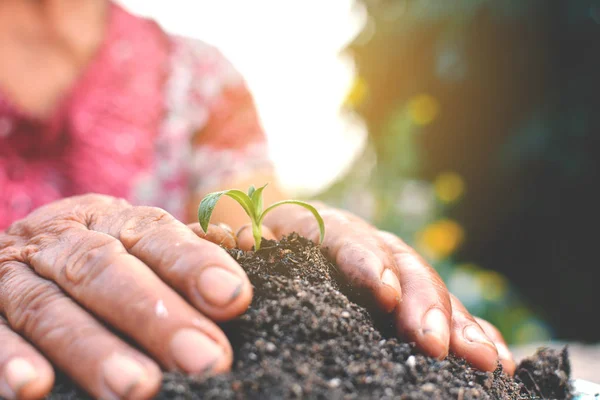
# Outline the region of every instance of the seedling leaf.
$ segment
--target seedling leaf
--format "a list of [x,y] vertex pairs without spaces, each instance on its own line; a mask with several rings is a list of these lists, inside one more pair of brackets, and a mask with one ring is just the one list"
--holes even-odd
[[301,206],[305,208],[311,212],[317,221],[319,227],[320,233],[320,243],[322,243],[324,239],[325,233],[325,225],[323,220],[317,209],[313,206],[305,202],[297,200],[284,200],[273,204],[263,211],[257,224],[260,226],[266,214],[275,208],[281,205],[286,204],[293,204]]
[[237,201],[243,208],[251,220],[252,232],[255,243],[254,249],[259,251],[262,239],[262,222],[266,214],[278,206],[285,204],[293,204],[301,206],[309,210],[313,215],[317,221],[320,232],[320,243],[324,241],[325,229],[324,222],[316,208],[309,204],[298,200],[285,200],[273,204],[263,211],[263,202],[262,193],[267,184],[257,189],[251,185],[247,193],[234,189],[211,193],[205,196],[200,203],[198,211],[198,219],[203,230],[207,232],[211,216],[216,205],[220,198],[224,195],[228,196]]
[[268,183],[263,186],[255,190],[251,196],[252,203],[254,204],[254,208],[257,216],[260,216],[262,212],[263,206],[263,199],[262,195],[263,191],[268,184]]
[[255,220],[257,216],[254,211],[253,203],[249,196],[245,193],[236,189],[222,191],[211,193],[205,196],[201,202],[198,211],[198,220],[204,232],[207,232],[212,213],[219,199],[225,194],[235,200],[240,204],[251,219],[251,220]]

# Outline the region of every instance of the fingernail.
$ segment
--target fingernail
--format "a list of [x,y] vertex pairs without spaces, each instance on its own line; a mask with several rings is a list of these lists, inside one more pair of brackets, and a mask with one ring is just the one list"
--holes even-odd
[[496,343],[495,345],[497,349],[499,358],[503,360],[513,361],[513,357],[511,352],[509,350],[504,344],[500,343]]
[[469,325],[463,330],[463,335],[467,340],[471,342],[484,344],[494,348],[495,349],[496,347],[492,341],[477,327],[473,325]]
[[505,372],[510,375],[514,374],[516,368],[516,364],[512,354],[509,350],[505,345],[500,343],[496,343],[499,358]]
[[236,237],[239,237],[244,230],[245,232],[245,230],[250,228],[252,226],[248,225],[243,225],[241,228],[240,227],[236,233]]
[[193,329],[183,329],[176,333],[171,342],[171,351],[177,365],[182,370],[191,374],[202,374],[211,368],[220,359],[224,356],[224,351],[219,345],[205,335],[198,331]]
[[439,349],[437,357],[440,358],[444,358],[447,354],[450,334],[449,329],[448,320],[445,314],[439,308],[432,308],[427,312],[422,321],[422,328],[423,334],[433,339],[437,342],[437,348]]
[[228,225],[224,223],[219,223],[218,226],[220,227],[233,237],[235,237],[235,234],[232,228]]
[[119,397],[127,397],[137,385],[148,378],[145,368],[137,361],[129,357],[119,354],[113,354],[103,362],[103,376],[108,387]]
[[21,389],[29,383],[36,379],[39,376],[34,367],[30,362],[23,358],[14,358],[5,365],[4,372],[4,377],[6,382],[17,398]]
[[230,272],[223,268],[217,267],[208,267],[203,270],[197,279],[197,288],[201,296],[209,303],[215,306],[223,307],[231,303],[241,292],[243,284],[242,279],[238,276]]
[[222,228],[227,234],[229,237],[229,239],[233,241],[233,246],[235,247],[237,242],[237,238],[234,231],[233,230],[229,225],[223,223],[219,223],[218,226]]
[[399,301],[400,299],[401,287],[398,279],[396,275],[393,271],[389,269],[385,269],[381,277],[381,282],[388,286],[389,286],[395,290],[397,294],[398,300]]

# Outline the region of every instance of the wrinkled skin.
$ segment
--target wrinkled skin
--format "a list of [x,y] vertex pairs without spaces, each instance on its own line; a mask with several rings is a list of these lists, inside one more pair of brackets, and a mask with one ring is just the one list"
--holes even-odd
[[[135,207],[122,200],[100,195],[87,195],[65,199],[42,207],[0,234],[0,398],[41,398],[51,390],[55,376],[50,361],[64,371],[96,398],[150,398],[160,387],[161,369],[177,370],[196,375],[227,371],[232,364],[232,351],[226,337],[215,323],[236,317],[245,311],[252,299],[252,287],[241,267],[219,246],[250,248],[253,240],[248,229],[241,229],[237,238],[226,226],[212,225],[206,235],[197,224],[186,226],[161,209],[149,207]],[[499,353],[505,367],[512,373],[514,365],[499,332],[487,322],[473,318],[449,292],[434,270],[398,238],[375,228],[345,212],[320,206],[327,229],[324,247],[352,283],[368,288],[381,308],[393,314],[400,335],[415,342],[427,354],[441,358],[450,350],[466,358],[481,369],[494,370]],[[318,239],[318,231],[311,215],[302,209],[281,207],[265,220],[265,236],[275,238],[295,231],[311,239]],[[112,333],[111,328],[130,338],[135,347]]]

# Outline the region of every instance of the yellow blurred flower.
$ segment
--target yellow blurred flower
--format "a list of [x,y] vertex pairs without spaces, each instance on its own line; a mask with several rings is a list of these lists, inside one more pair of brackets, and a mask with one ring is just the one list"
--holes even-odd
[[356,108],[361,105],[364,101],[366,97],[368,91],[368,87],[366,82],[361,76],[357,76],[354,81],[344,101],[344,105],[349,108]]
[[463,263],[457,265],[456,270],[458,272],[462,272],[470,274],[474,274],[480,271],[482,269],[477,264],[471,263]]
[[444,203],[451,203],[459,199],[464,192],[465,184],[461,176],[453,172],[448,172],[440,174],[435,180],[434,183],[435,192],[438,198]]
[[482,289],[482,297],[489,301],[498,301],[505,297],[508,290],[508,283],[506,278],[498,272],[490,270],[483,270],[476,273],[476,279],[481,287]]
[[437,116],[439,112],[439,103],[433,96],[426,94],[422,94],[411,99],[408,105],[408,112],[411,119],[415,124],[422,126],[430,124]]
[[515,340],[516,344],[530,343],[535,342],[544,342],[550,340],[551,336],[551,333],[547,327],[542,323],[534,319],[531,319],[520,326],[516,329],[515,336]]
[[447,257],[453,253],[463,241],[464,236],[464,232],[461,226],[453,220],[441,220],[429,225],[417,235],[417,243],[419,247],[431,257],[435,259],[442,259]]

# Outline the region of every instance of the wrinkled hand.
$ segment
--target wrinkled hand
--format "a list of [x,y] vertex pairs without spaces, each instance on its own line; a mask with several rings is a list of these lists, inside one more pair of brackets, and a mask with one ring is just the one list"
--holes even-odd
[[[212,322],[230,319],[245,311],[251,300],[252,288],[243,270],[222,248],[198,237],[193,231],[162,210],[149,207],[134,207],[123,201],[105,196],[87,195],[58,201],[39,209],[0,234],[0,398],[39,398],[48,393],[53,384],[54,376],[50,360],[96,398],[148,398],[158,390],[162,377],[160,367],[195,374],[228,370],[232,362],[232,350],[223,332]],[[235,239],[214,225],[206,238],[218,243],[235,244]],[[132,340],[140,351],[108,329],[107,325]]]
[[[450,351],[472,363],[475,367],[493,372],[499,359],[507,373],[514,373],[515,363],[499,331],[486,321],[473,317],[455,296],[449,293],[444,283],[434,269],[412,249],[392,233],[380,231],[354,215],[315,203],[325,221],[326,233],[323,248],[353,285],[367,289],[381,309],[394,315],[398,334],[406,340],[414,342],[424,353],[437,358],[445,358]],[[295,232],[316,242],[319,238],[319,230],[311,213],[300,207],[283,206],[273,210],[266,218],[264,236],[276,238]],[[250,229],[242,229],[239,233],[239,245],[243,248],[251,248],[253,241]]]

